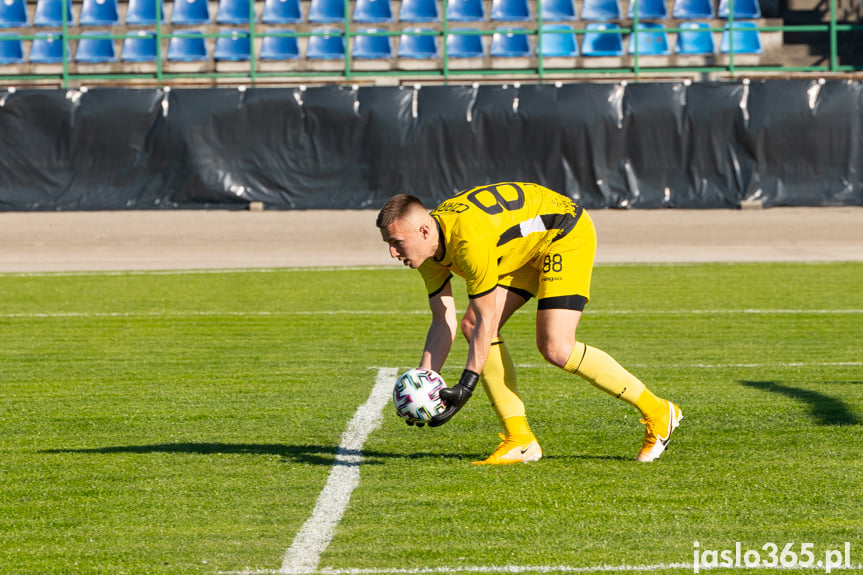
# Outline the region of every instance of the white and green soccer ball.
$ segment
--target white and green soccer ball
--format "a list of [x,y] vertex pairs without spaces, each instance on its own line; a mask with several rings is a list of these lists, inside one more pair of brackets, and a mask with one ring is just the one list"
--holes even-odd
[[411,422],[429,422],[434,415],[444,412],[445,408],[440,397],[440,391],[447,387],[440,374],[428,369],[414,368],[404,373],[397,379],[393,393],[393,401],[399,416]]

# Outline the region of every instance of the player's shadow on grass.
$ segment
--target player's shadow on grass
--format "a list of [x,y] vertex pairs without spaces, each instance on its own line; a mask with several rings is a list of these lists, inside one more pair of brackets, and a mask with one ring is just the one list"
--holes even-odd
[[837,426],[848,425],[860,425],[863,421],[841,400],[816,391],[791,386],[775,381],[751,381],[743,380],[738,382],[745,386],[783,395],[790,398],[801,401],[809,406],[812,417],[821,425]]
[[168,443],[160,444],[71,449],[45,449],[42,453],[67,454],[117,454],[121,453],[144,454],[162,453],[171,454],[213,455],[226,454],[257,455],[271,455],[280,457],[287,462],[308,465],[322,465],[326,466],[343,465],[349,466],[383,464],[386,459],[411,459],[434,458],[446,459],[475,458],[478,454],[438,453],[414,453],[402,454],[368,450],[361,451],[349,449],[340,449],[335,446],[305,445],[295,446],[280,444],[237,444],[214,442],[210,443]]

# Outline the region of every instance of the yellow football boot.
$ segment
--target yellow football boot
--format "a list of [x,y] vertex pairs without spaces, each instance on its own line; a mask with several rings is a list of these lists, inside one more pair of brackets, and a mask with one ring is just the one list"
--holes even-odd
[[527,463],[537,461],[542,457],[542,451],[535,437],[533,435],[523,439],[515,439],[509,438],[503,434],[499,434],[502,441],[492,455],[482,461],[476,461],[472,464],[479,465],[501,465],[519,463]]
[[679,407],[668,400],[664,400],[668,407],[659,416],[640,421],[646,426],[644,442],[637,458],[638,462],[650,462],[656,460],[666,449],[672,433],[679,425],[683,417]]

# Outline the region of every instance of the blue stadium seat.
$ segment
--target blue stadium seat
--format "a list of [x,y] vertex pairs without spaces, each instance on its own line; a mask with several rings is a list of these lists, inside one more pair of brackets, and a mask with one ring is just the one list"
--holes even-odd
[[530,11],[527,0],[493,0],[492,3],[490,16],[492,21],[527,21],[531,19]]
[[311,0],[309,10],[308,21],[315,23],[328,23],[343,22],[345,17],[344,4],[344,0]]
[[298,23],[302,22],[302,14],[299,0],[265,0],[262,18],[262,23],[271,24]]
[[386,32],[386,29],[363,29],[358,31],[358,35],[354,37],[353,49],[352,54],[354,58],[367,59],[386,59],[391,58],[393,54],[391,37],[384,35],[362,35],[365,34],[373,34],[382,32]]
[[482,0],[450,0],[447,5],[447,20],[460,22],[481,21],[485,21],[485,14]]
[[[761,12],[758,0],[733,0],[734,15],[734,19],[757,19],[761,18]],[[726,19],[730,16],[730,0],[721,0],[719,7],[719,17]]]
[[0,27],[18,27],[27,25],[27,16],[25,0],[0,0]]
[[117,60],[113,38],[104,37],[105,32],[84,32],[78,42],[77,48],[75,56],[75,61],[81,63],[101,63],[116,62]]
[[174,33],[182,36],[172,36],[169,43],[167,58],[170,61],[191,62],[208,60],[208,53],[204,37],[200,31],[179,31]]
[[[619,25],[616,23],[588,23],[585,28],[586,32],[582,44],[582,54],[587,57],[616,56],[624,56],[622,38]],[[611,32],[602,32],[608,30]]]
[[225,30],[217,37],[214,52],[214,60],[219,61],[247,61],[250,57],[250,37],[248,31],[240,30]]
[[715,53],[715,46],[710,24],[701,22],[684,22],[680,24],[681,31],[678,34],[677,41],[675,47],[675,53],[685,55],[709,55]]
[[621,16],[621,10],[619,0],[585,0],[582,10],[582,20],[599,21],[620,20]]
[[220,24],[247,24],[251,21],[250,8],[250,0],[219,0],[216,22]]
[[712,0],[675,0],[672,11],[673,17],[677,19],[712,19],[715,14]]
[[210,14],[207,0],[174,0],[173,5],[173,11],[171,17],[171,23],[174,24],[188,25],[205,24],[210,22]]
[[579,55],[578,46],[573,27],[568,25],[556,24],[544,25],[540,37],[540,41],[538,51],[543,57],[574,57]]
[[403,0],[399,13],[399,20],[402,22],[434,22],[439,21],[439,14],[436,0]]
[[[30,63],[45,64],[61,63],[63,60],[63,46],[62,35],[58,33],[43,33],[35,35],[32,45],[30,55]],[[70,57],[71,53],[67,41],[66,46],[67,59]]]
[[320,35],[313,35],[309,37],[306,57],[312,59],[341,59],[345,57],[345,47],[344,38],[340,30],[333,29],[320,29],[312,31]]
[[375,23],[392,22],[393,18],[390,4],[390,0],[356,0],[355,8],[353,14],[353,21],[363,23]]
[[[264,60],[283,60],[298,59],[300,54],[297,37],[277,36],[265,36],[262,40],[260,58]],[[288,32],[292,30],[284,30],[284,32]]]
[[757,30],[757,26],[755,22],[742,22],[735,21],[733,24],[734,30],[733,34],[729,34],[729,24],[725,25],[721,38],[720,47],[720,52],[724,54],[730,53],[733,45],[733,52],[736,54],[762,54],[763,52],[759,34]]
[[68,25],[73,25],[73,18],[71,8],[71,0],[37,0],[36,8],[34,16],[34,26],[58,27],[62,26],[63,14],[62,2],[66,2],[66,21]]
[[484,49],[481,36],[476,30],[470,29],[460,29],[458,30],[471,33],[461,34],[449,34],[446,41],[447,53],[448,57],[457,58],[475,58],[484,56]]
[[627,18],[633,19],[636,6],[637,6],[639,20],[644,19],[663,19],[667,18],[668,14],[665,0],[630,0],[627,12]]
[[118,5],[117,0],[83,0],[79,18],[81,26],[109,26],[119,24]]
[[437,40],[436,36],[429,34],[422,35],[418,34],[409,34],[412,32],[433,32],[435,30],[419,28],[409,28],[404,30],[400,38],[398,49],[398,56],[404,58],[427,59],[438,58],[438,53]]
[[[156,23],[156,10],[157,4],[156,0],[129,0],[127,11],[125,16],[127,25],[152,25]],[[161,20],[164,23],[166,19],[166,13],[164,1],[160,0],[158,5],[160,10]]]
[[127,62],[153,62],[157,60],[157,46],[155,33],[151,31],[129,31],[130,36],[124,39],[122,49],[121,60]]
[[638,55],[670,55],[671,51],[669,45],[667,34],[663,24],[650,22],[639,22],[637,27],[635,33],[630,35],[628,49],[628,54],[635,54],[636,50],[636,39],[637,41]]
[[577,20],[576,9],[573,0],[548,0],[542,2],[542,8],[541,13],[543,21],[562,21]]
[[13,34],[2,34],[0,37],[0,65],[13,64],[19,64],[25,61],[22,42],[20,38]]
[[527,57],[531,56],[531,49],[528,37],[524,28],[510,28],[496,31],[492,37],[490,54],[494,57]]

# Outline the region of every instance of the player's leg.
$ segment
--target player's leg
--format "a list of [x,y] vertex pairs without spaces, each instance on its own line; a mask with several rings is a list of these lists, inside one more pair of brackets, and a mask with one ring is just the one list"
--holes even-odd
[[[512,463],[538,460],[541,456],[541,450],[527,422],[524,404],[519,394],[515,367],[504,341],[498,333],[491,346],[488,358],[481,375],[484,389],[495,412],[504,427],[503,441],[489,458],[478,463],[490,464],[497,463]],[[531,294],[520,289],[500,286],[497,290],[497,303],[500,316],[499,325],[501,329],[511,315],[530,298]],[[472,312],[468,310],[462,320],[462,331],[465,337],[470,340],[475,322]]]
[[636,407],[642,414],[646,428],[645,439],[638,457],[639,461],[651,461],[661,454],[671,434],[681,419],[680,410],[672,403],[656,396],[637,378],[604,351],[577,341],[576,334],[584,307],[589,299],[595,244],[595,230],[586,212],[568,240],[555,247],[549,254],[541,276],[537,318],[537,346],[547,361],[581,377],[603,391]]

